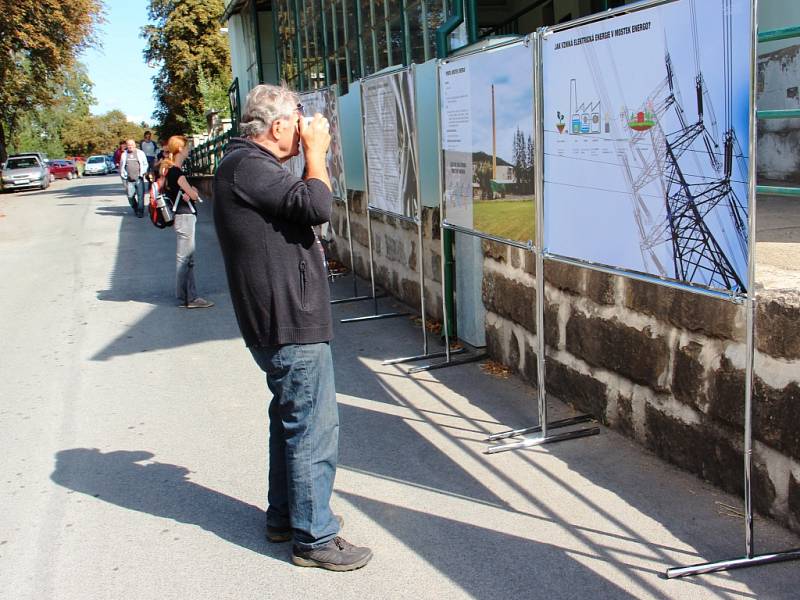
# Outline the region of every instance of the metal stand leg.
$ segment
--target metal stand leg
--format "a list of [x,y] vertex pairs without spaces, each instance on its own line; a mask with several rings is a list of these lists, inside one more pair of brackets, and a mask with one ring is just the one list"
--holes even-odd
[[[346,198],[344,201],[346,214],[346,225],[348,242],[351,265],[351,270],[353,285],[353,296],[346,298],[330,300],[331,305],[357,302],[372,299],[371,295],[363,295],[359,296],[358,291],[358,280],[355,267],[354,252],[351,229],[350,200]],[[385,297],[385,294],[381,294],[377,297]]]
[[409,312],[402,312],[378,313],[378,296],[376,292],[374,269],[374,262],[372,238],[371,217],[369,206],[366,213],[367,221],[369,256],[369,262],[371,289],[371,295],[363,299],[373,299],[374,314],[367,316],[343,319],[340,320],[341,323],[352,323],[384,319],[407,316]]

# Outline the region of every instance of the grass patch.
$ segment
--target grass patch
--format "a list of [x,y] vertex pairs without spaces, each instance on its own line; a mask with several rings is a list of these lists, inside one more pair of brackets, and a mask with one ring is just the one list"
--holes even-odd
[[474,227],[476,231],[515,241],[524,242],[535,239],[535,220],[534,203],[532,199],[521,201],[506,201],[502,200],[480,201],[475,202],[473,208]]

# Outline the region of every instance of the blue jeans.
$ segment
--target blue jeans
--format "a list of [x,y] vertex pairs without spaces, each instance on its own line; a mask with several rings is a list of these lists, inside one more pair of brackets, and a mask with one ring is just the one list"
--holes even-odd
[[126,180],[126,186],[129,202],[137,215],[142,214],[144,209],[144,180],[140,177],[135,180]]
[[337,465],[339,420],[330,347],[328,343],[294,344],[271,348],[250,348],[253,357],[266,375],[267,384],[273,395],[269,408],[270,427],[269,450],[269,479],[267,521],[268,526],[279,528],[290,526],[294,531],[294,544],[304,550],[321,546],[338,534],[339,525],[330,508],[330,502]]

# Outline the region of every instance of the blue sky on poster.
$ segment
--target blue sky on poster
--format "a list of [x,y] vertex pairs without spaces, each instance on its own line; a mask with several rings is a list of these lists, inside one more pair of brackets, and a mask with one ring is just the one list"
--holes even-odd
[[[661,243],[654,250],[668,273],[658,272],[655,263],[642,252],[630,188],[623,174],[619,150],[609,140],[629,137],[630,132],[619,117],[623,105],[634,112],[665,79],[665,43],[669,50],[687,122],[696,122],[695,71],[689,4],[686,0],[555,34],[545,42],[545,230],[547,250],[566,256],[658,275],[674,276],[671,244],[667,238],[664,192],[658,179],[641,190],[650,217],[643,213],[649,232],[661,227]],[[700,66],[718,122],[717,140],[721,146],[724,127],[724,72],[722,66],[722,8],[720,0],[696,1]],[[612,122],[611,135],[572,135],[557,133],[557,110],[567,116],[570,111],[570,79],[576,79],[578,102],[605,100],[601,109],[603,122]],[[733,43],[733,105],[732,124],[742,149],[748,150],[749,52],[747,43]],[[739,249],[726,206],[721,204],[706,220],[739,274],[746,279],[746,254]],[[649,30],[554,51],[557,42],[651,20],[652,26]],[[732,40],[749,40],[749,13],[746,1],[734,0]],[[693,153],[682,167],[694,177],[719,178],[701,151]],[[662,124],[668,135],[679,128],[673,109],[664,116]],[[746,205],[747,193],[745,182],[734,185],[740,201]],[[733,179],[743,179],[737,168]],[[706,106],[706,123],[710,125],[709,110]],[[641,144],[646,155],[650,144]],[[593,68],[588,57],[597,58]],[[661,99],[669,92],[661,90]]]
[[97,102],[92,108],[93,114],[101,114],[113,109],[119,109],[135,122],[144,121],[151,124],[155,103],[152,92],[153,85],[151,79],[156,70],[147,66],[143,57],[144,41],[140,36],[140,30],[147,22],[147,0],[106,1],[105,22],[97,28],[97,36],[100,47],[87,49],[80,58],[87,68],[89,76],[94,84],[94,92]]
[[492,150],[491,99],[491,86],[495,85],[495,102],[497,137],[497,155],[513,165],[513,143],[515,131],[519,128],[526,136],[533,135],[533,72],[532,51],[530,47],[520,44],[490,52],[477,54],[469,58],[470,64],[470,75],[472,146],[473,151],[482,151],[490,155]]

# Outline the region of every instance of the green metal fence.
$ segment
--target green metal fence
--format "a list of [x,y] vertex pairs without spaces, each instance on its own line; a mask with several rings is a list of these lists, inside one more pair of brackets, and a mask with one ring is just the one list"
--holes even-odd
[[[769,42],[796,38],[800,38],[800,25],[786,28],[761,32],[758,35],[758,42]],[[760,185],[756,188],[758,193],[782,196],[796,197],[800,197],[800,187],[786,186]],[[775,119],[800,118],[800,109],[783,109],[779,110],[761,110],[757,111],[757,118],[766,120]]]
[[236,135],[235,131],[232,129],[225,132],[221,135],[210,139],[206,142],[193,148],[190,152],[184,165],[184,171],[189,175],[213,175],[224,154],[224,150],[230,139]]

